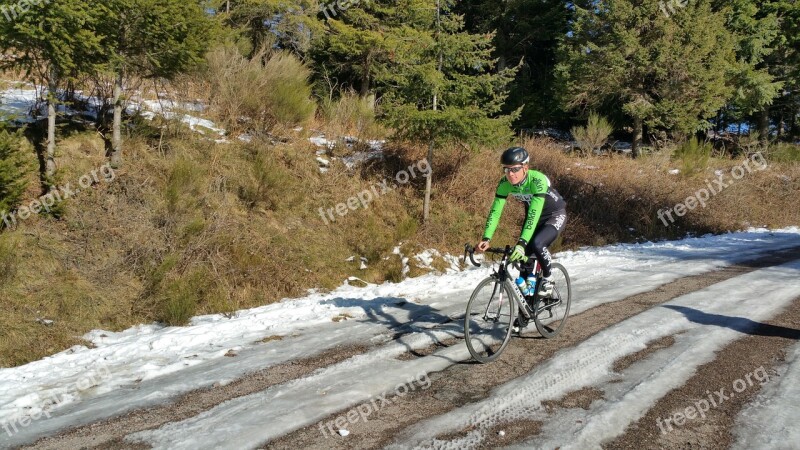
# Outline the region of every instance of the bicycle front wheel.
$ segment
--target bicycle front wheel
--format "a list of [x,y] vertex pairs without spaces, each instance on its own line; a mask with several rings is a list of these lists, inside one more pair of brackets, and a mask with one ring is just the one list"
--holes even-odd
[[554,281],[553,292],[550,297],[539,298],[535,301],[534,310],[534,321],[537,329],[542,336],[546,338],[552,338],[558,335],[566,323],[569,313],[571,301],[571,288],[569,276],[565,268],[561,265],[557,263],[552,263],[551,268]]
[[489,277],[482,281],[473,292],[467,306],[464,327],[464,334],[468,350],[474,359],[482,363],[490,362],[498,358],[510,340],[512,329],[512,324],[517,312],[517,306],[512,297],[508,284],[504,284],[494,277]]

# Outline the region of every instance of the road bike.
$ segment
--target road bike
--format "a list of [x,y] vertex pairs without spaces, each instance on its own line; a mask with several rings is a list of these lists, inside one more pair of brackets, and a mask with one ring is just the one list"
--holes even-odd
[[[538,331],[544,338],[555,338],[564,327],[568,318],[571,300],[571,287],[568,272],[561,264],[552,263],[551,267],[554,283],[552,294],[544,296],[539,294],[542,278],[541,265],[535,260],[533,272],[536,280],[534,295],[524,296],[514,281],[515,277],[509,273],[509,265],[519,271],[519,265],[508,260],[513,249],[509,245],[504,248],[490,248],[485,253],[500,256],[500,261],[494,260],[492,274],[480,282],[473,292],[468,302],[464,322],[464,334],[468,350],[474,359],[482,363],[488,363],[498,358],[506,348],[515,329],[520,337],[523,330],[532,319]],[[474,266],[481,267],[474,259],[474,248],[466,243],[464,259],[466,263],[467,255]]]

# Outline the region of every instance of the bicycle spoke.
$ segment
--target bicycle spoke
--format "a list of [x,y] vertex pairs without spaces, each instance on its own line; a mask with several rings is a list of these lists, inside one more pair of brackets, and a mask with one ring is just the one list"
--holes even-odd
[[507,287],[503,286],[494,278],[488,278],[479,284],[473,293],[467,306],[468,311],[465,317],[465,337],[468,348],[475,359],[482,362],[487,362],[497,358],[504,348],[510,338],[511,324],[515,312],[513,308],[514,304],[507,291]]
[[541,298],[537,300],[536,313],[534,320],[538,331],[546,338],[550,338],[554,337],[563,329],[569,314],[571,294],[571,289],[569,277],[565,269],[559,264],[553,262],[552,269],[554,281],[553,292],[550,298]]

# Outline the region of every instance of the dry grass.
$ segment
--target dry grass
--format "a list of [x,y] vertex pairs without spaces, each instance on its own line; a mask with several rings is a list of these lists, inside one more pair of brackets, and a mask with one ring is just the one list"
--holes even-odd
[[[465,243],[479,239],[500,173],[497,165],[500,149],[471,153],[458,147],[437,150],[434,161],[434,185],[431,221],[421,224],[424,178],[419,178],[324,224],[318,209],[330,209],[424,158],[425,147],[399,146],[387,149],[386,157],[351,171],[336,159],[327,174],[319,173],[314,147],[304,139],[275,144],[262,141],[217,145],[196,135],[165,135],[160,151],[152,135],[133,136],[126,144],[125,163],[111,183],[99,183],[64,204],[63,220],[37,216],[0,235],[0,309],[0,366],[19,365],[82,343],[80,336],[95,328],[117,330],[152,321],[183,325],[193,314],[228,313],[303,294],[311,287],[335,289],[351,274],[372,283],[402,279],[402,261],[391,250],[402,242],[401,252],[408,257],[427,247],[459,255]],[[708,201],[708,208],[691,212],[667,228],[656,218],[657,209],[672,206],[714,177],[713,169],[730,170],[738,161],[712,159],[707,170],[688,178],[670,175],[670,155],[656,155],[636,161],[620,157],[573,158],[543,141],[526,141],[534,166],[548,175],[569,201],[570,219],[562,244],[568,247],[684,235],[686,231],[717,232],[754,225],[780,227],[800,223],[798,199],[800,165],[772,163],[768,169],[748,175]],[[105,163],[102,143],[96,135],[78,134],[61,141],[58,163],[63,181],[73,180]],[[515,242],[522,217],[522,208],[509,201],[495,243]],[[367,269],[360,269],[359,256],[367,257]],[[411,276],[426,273],[412,264]],[[54,320],[49,327],[36,319]],[[443,271],[443,260],[433,265]]]

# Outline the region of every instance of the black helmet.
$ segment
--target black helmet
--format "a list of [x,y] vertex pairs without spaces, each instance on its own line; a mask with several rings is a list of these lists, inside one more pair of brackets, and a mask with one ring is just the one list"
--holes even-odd
[[527,151],[523,148],[519,147],[511,147],[504,151],[501,157],[501,165],[510,165],[527,164],[529,161],[529,155]]

